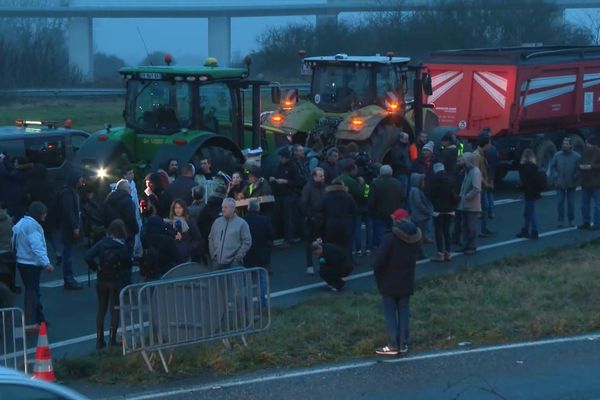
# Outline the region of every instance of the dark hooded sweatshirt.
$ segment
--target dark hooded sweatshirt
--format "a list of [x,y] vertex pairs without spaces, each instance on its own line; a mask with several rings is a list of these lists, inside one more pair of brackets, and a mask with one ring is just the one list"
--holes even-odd
[[415,273],[416,263],[420,250],[421,231],[412,222],[406,221],[394,222],[392,232],[385,236],[382,244],[376,253],[374,265],[374,274],[377,286],[381,295],[399,298],[408,297],[414,293],[415,281]]

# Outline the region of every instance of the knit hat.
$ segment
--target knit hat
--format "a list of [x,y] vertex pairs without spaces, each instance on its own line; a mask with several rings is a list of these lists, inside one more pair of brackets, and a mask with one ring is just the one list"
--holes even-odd
[[434,164],[433,165],[433,169],[434,173],[438,173],[438,172],[446,170],[443,163],[436,163]]
[[434,143],[433,141],[429,141],[423,146],[422,150],[426,150],[432,152],[433,154],[434,150]]
[[290,151],[288,147],[287,146],[280,149],[277,154],[287,159],[290,159],[291,157]]
[[399,208],[391,214],[391,217],[393,221],[397,221],[410,218],[410,213],[404,209],[400,208]]

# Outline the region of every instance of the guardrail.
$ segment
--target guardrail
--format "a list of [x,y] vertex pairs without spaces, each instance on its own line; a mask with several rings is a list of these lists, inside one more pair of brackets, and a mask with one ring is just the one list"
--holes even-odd
[[[127,90],[123,88],[108,88],[104,89],[100,88],[34,88],[31,89],[0,90],[0,98],[17,98],[40,97],[97,97],[120,96],[124,96]],[[261,91],[266,93],[270,91],[271,86],[279,86],[283,89],[291,89],[296,88],[303,93],[309,92],[310,84],[273,84],[273,85],[261,87]]]
[[129,285],[120,291],[120,310],[123,351],[124,355],[135,352],[141,353],[149,370],[153,370],[151,359],[152,353],[158,353],[164,370],[168,373],[168,366],[163,353],[164,349],[172,349],[182,346],[241,335],[244,345],[248,345],[243,335],[267,330],[271,323],[269,282],[267,271],[262,268],[234,268],[180,278],[170,278]]
[[28,372],[26,344],[25,323],[23,310],[15,307],[5,308],[0,309],[0,361],[5,367],[22,370],[26,373]]

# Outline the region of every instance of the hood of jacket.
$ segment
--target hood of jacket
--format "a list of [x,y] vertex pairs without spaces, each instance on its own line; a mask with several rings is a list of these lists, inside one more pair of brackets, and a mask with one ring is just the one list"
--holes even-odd
[[402,241],[410,244],[420,242],[422,234],[418,227],[416,225],[409,221],[404,220],[404,221],[395,222],[392,228],[392,231],[395,236]]
[[424,174],[417,173],[413,173],[410,175],[410,179],[411,187],[415,187],[420,189],[423,187],[423,183],[425,176]]
[[342,184],[333,184],[331,185],[327,186],[325,190],[328,192],[330,192],[343,191],[348,192],[348,187]]

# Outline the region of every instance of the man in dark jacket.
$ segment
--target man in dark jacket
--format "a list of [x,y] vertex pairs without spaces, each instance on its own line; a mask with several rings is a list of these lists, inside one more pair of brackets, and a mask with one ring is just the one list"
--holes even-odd
[[194,181],[195,169],[192,164],[185,164],[181,169],[181,174],[175,178],[175,179],[169,186],[166,191],[170,198],[174,200],[179,199],[183,200],[188,207],[193,203],[192,194],[192,189],[198,184]]
[[81,230],[81,214],[79,190],[85,183],[83,175],[77,171],[73,170],[67,181],[67,185],[62,189],[59,195],[58,206],[60,215],[58,219],[59,223],[59,229],[63,247],[62,259],[64,286],[65,290],[77,290],[82,289],[82,285],[75,280],[72,269],[72,252],[74,246],[80,238]]
[[339,177],[333,180],[332,184],[326,187],[326,193],[323,201],[324,231],[324,238],[326,243],[334,244],[346,250],[350,258],[352,254],[352,247],[354,232],[354,223],[357,213],[357,207],[347,188]]
[[[578,227],[581,229],[591,229],[596,230],[600,229],[600,139],[594,134],[590,134],[586,140],[586,149],[583,154],[580,161],[582,192],[582,214],[583,224]],[[593,203],[594,212],[593,221],[593,227],[591,224],[592,221],[590,203]]]
[[177,251],[175,240],[172,233],[168,227],[159,216],[151,216],[142,228],[141,239],[144,250],[144,255],[142,258],[140,268],[140,274],[147,280],[158,278],[176,265]]
[[350,275],[354,267],[353,261],[345,249],[336,245],[328,243],[323,243],[321,239],[317,239],[313,244],[314,255],[319,258],[319,273],[321,277],[333,291],[341,291],[346,283],[342,278]]
[[401,131],[397,143],[391,148],[389,153],[390,165],[393,170],[393,176],[400,181],[405,192],[407,192],[408,186],[408,180],[410,165],[411,164],[410,160],[408,147],[409,145],[409,137],[407,133]]
[[373,181],[370,188],[368,200],[369,205],[369,209],[373,217],[373,244],[375,248],[380,245],[385,230],[391,227],[391,222],[389,215],[404,204],[406,198],[406,194],[402,185],[397,179],[393,178],[392,174],[393,170],[389,165],[383,165],[380,169],[380,176]]
[[285,147],[279,150],[278,154],[280,162],[274,175],[269,178],[276,200],[277,214],[277,220],[282,222],[284,230],[284,242],[281,247],[286,249],[292,240],[294,231],[294,216],[295,208],[302,186],[302,182],[297,168],[290,162],[291,157],[289,148]]
[[437,255],[431,258],[431,261],[439,262],[451,260],[451,240],[450,229],[451,225],[459,198],[455,183],[452,177],[445,169],[443,163],[437,163],[433,166],[435,174],[432,181],[431,200],[434,212],[433,217],[436,246],[437,248]]
[[310,275],[314,275],[312,244],[313,241],[322,235],[322,230],[324,218],[322,214],[323,201],[325,196],[324,173],[323,168],[316,167],[312,174],[312,179],[303,188],[301,196],[301,206],[304,210],[305,220],[308,236],[306,239],[305,253],[307,266],[306,273]]
[[341,171],[340,170],[338,162],[340,157],[338,148],[334,147],[328,150],[326,154],[326,160],[318,165],[324,170],[325,176],[325,184],[328,185],[336,178],[338,177]]
[[252,244],[244,260],[245,267],[263,267],[272,274],[271,261],[271,252],[272,244],[275,238],[274,231],[271,222],[267,217],[260,214],[260,203],[254,199],[249,201],[247,215],[244,217],[249,227],[252,239]]
[[381,246],[377,251],[374,264],[374,275],[378,289],[382,297],[385,322],[389,340],[387,345],[375,350],[378,355],[393,355],[404,354],[408,353],[409,329],[409,298],[414,293],[415,285],[415,273],[417,257],[420,252],[421,232],[410,220],[410,214],[402,209],[398,209],[391,216],[393,223],[392,232],[386,235]]
[[244,198],[259,197],[270,195],[272,195],[272,190],[268,182],[262,177],[262,173],[261,168],[256,166],[252,166],[249,173],[248,178],[249,183],[246,187],[244,193]]
[[132,200],[130,183],[125,179],[121,179],[116,184],[115,190],[109,193],[106,198],[102,207],[102,210],[105,228],[108,228],[114,220],[121,219],[125,225],[127,236],[125,240],[131,253],[133,252],[133,247],[135,236],[139,231],[139,227],[137,222],[135,205]]
[[[219,217],[223,200],[225,197],[227,189],[224,185],[218,185],[214,190],[214,192],[208,197],[207,202],[200,212],[197,220],[197,224],[204,244],[203,248],[208,250],[208,238],[213,222]],[[208,266],[209,259],[205,254],[205,262]]]

